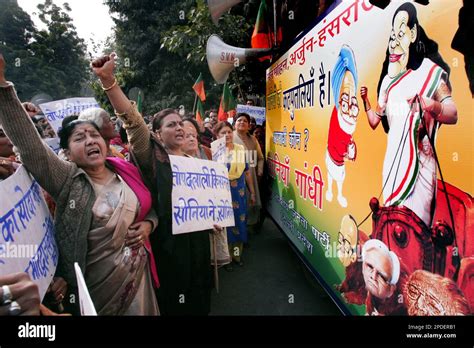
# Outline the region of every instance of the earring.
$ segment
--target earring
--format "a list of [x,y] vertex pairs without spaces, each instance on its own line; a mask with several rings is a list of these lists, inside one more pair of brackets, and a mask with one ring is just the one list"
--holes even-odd
[[425,53],[425,46],[422,41],[418,41],[416,45],[416,49],[417,53],[424,55]]

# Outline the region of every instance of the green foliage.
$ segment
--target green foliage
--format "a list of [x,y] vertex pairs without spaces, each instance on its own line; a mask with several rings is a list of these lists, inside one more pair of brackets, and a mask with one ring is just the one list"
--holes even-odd
[[[158,1],[148,0],[139,1],[123,0],[119,2],[111,1],[107,3],[112,14],[116,17],[115,47],[122,60],[128,58],[131,66],[120,69],[125,84],[121,86],[127,91],[135,86],[144,90],[144,114],[152,114],[163,108],[184,105],[187,111],[192,110],[195,98],[192,86],[199,73],[203,74],[207,98],[204,109],[218,108],[223,85],[217,85],[210,74],[205,57],[205,48],[208,37],[214,33],[220,35],[227,44],[242,47],[249,47],[255,17],[249,16],[243,5],[237,5],[227,14],[222,17],[218,28],[212,23],[208,8],[204,1],[184,0],[180,1],[162,0]],[[235,97],[246,98],[249,93],[264,94],[265,82],[265,67],[260,63],[250,63],[237,69],[230,75],[229,84]]]
[[51,0],[47,0],[42,4],[38,5],[40,19],[45,23],[47,30],[38,31],[35,27],[28,14],[23,11],[15,1],[3,1],[0,13],[0,50],[4,55],[7,61],[7,77],[15,83],[19,95],[22,100],[29,100],[36,94],[45,93],[56,99],[79,96],[84,83],[87,78],[87,63],[84,56],[86,49],[84,43],[78,36],[71,19],[66,11],[70,11],[68,4],[64,4],[65,11],[53,4]]

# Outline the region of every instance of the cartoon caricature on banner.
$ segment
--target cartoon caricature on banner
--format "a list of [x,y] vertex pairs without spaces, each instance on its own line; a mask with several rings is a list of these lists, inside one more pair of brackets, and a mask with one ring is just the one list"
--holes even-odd
[[[367,0],[338,1],[283,55],[267,71],[267,160],[271,182],[271,198],[268,204],[269,212],[311,267],[315,275],[331,289],[330,295],[347,314],[366,315],[468,315],[474,313],[474,239],[472,132],[472,97],[462,55],[450,48],[458,26],[457,18],[463,4],[461,0],[451,1],[433,0],[427,5],[406,1],[393,1],[383,10],[374,6]],[[293,146],[298,141],[305,141],[305,146]]]

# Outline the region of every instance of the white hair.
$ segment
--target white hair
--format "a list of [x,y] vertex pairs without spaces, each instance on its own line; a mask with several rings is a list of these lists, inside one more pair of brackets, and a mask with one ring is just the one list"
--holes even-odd
[[389,250],[386,244],[381,241],[377,239],[371,239],[364,243],[362,250],[362,261],[364,262],[368,251],[374,249],[378,249],[386,254],[390,258],[392,266],[392,274],[391,278],[389,282],[390,285],[395,285],[398,281],[400,274],[400,262],[397,255],[392,251]]
[[105,110],[101,108],[90,108],[82,111],[79,115],[78,120],[87,121],[91,121],[95,123],[98,127],[100,129],[102,128],[104,120],[104,117],[110,117],[109,113]]

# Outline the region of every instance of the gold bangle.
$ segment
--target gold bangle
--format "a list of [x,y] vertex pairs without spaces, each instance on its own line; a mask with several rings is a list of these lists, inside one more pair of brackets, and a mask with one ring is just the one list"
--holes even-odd
[[106,92],[110,90],[116,86],[117,84],[117,80],[115,77],[114,80],[113,84],[109,87],[105,88],[103,85],[103,83],[101,86],[103,90],[104,91]]

